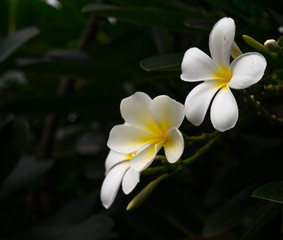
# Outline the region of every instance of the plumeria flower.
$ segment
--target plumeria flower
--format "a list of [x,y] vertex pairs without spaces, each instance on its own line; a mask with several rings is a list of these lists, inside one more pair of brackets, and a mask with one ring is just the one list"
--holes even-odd
[[128,154],[135,152],[137,153],[130,161],[130,167],[139,172],[145,169],[150,165],[161,148],[164,147],[165,154],[167,159],[170,163],[176,162],[182,155],[184,148],[184,140],[182,135],[178,129],[184,118],[184,106],[180,103],[164,95],[151,99],[146,93],[138,92],[133,95],[122,100],[120,107],[122,117],[125,121],[125,123],[120,125],[114,126],[110,133],[108,144],[109,148],[119,153]]
[[106,159],[105,165],[106,169],[106,176],[103,182],[101,190],[101,201],[105,208],[109,208],[111,206],[115,199],[121,184],[122,184],[122,189],[125,194],[129,194],[136,186],[140,179],[140,173],[130,168],[129,164],[130,158],[131,160],[136,153],[128,154],[123,154],[115,152],[111,150],[110,151]]
[[182,70],[181,79],[190,82],[204,81],[193,89],[188,95],[185,102],[185,110],[186,118],[192,123],[197,126],[202,123],[211,101],[212,101],[210,112],[211,121],[214,128],[220,131],[224,131],[230,129],[235,126],[238,118],[238,107],[235,99],[230,89],[244,89],[259,81],[262,77],[267,64],[265,59],[261,54],[254,52],[243,54],[235,58],[230,65],[230,56],[235,34],[235,24],[233,19],[224,17],[215,24],[209,36],[209,46],[211,58],[205,53],[197,48],[191,48],[186,51],[181,66]]

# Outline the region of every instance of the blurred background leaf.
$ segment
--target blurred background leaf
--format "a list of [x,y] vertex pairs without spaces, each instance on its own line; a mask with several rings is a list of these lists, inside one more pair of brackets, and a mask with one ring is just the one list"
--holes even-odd
[[281,181],[277,181],[275,182],[269,183],[262,186],[257,189],[253,192],[252,196],[256,198],[259,198],[267,200],[274,202],[283,203],[283,182]]
[[6,59],[19,47],[30,39],[37,35],[39,32],[40,31],[36,28],[34,27],[30,27],[18,31],[14,33],[12,33],[8,36],[0,41],[0,63],[4,61]]
[[[47,0],[0,0],[0,31],[0,167],[0,239],[134,239],[203,239],[203,233],[213,239],[237,240],[242,238],[260,240],[281,239],[282,210],[269,203],[280,200],[280,183],[282,179],[282,118],[282,98],[283,70],[281,53],[275,56],[262,46],[267,39],[274,39],[282,45],[282,1],[260,0],[244,1],[194,0],[190,1],[178,0]],[[136,189],[128,196],[119,191],[116,200],[109,210],[105,210],[100,201],[100,188],[105,175],[105,159],[109,151],[107,144],[109,132],[114,125],[123,123],[119,108],[121,100],[137,91],[144,91],[152,98],[165,94],[184,104],[188,92],[195,86],[180,80],[182,58],[185,51],[191,47],[197,47],[209,54],[208,40],[210,31],[215,22],[225,16],[233,17],[237,27],[235,39],[242,52],[260,51],[266,57],[268,64],[264,77],[259,83],[244,91],[233,91],[240,109],[239,120],[235,128],[221,136],[210,152],[154,189],[149,198],[133,211],[126,212],[126,205],[145,187],[161,175],[155,174],[142,177]],[[195,127],[185,120],[180,129],[189,136],[196,136],[213,131],[208,115],[201,126]],[[45,132],[51,133],[49,150],[50,159],[42,159]],[[187,148],[182,158],[190,157],[201,146],[201,142]],[[60,91],[61,82],[69,82],[69,91]],[[268,200],[254,199],[251,194]],[[50,118],[53,128],[49,131]],[[153,167],[161,163],[156,161]]]

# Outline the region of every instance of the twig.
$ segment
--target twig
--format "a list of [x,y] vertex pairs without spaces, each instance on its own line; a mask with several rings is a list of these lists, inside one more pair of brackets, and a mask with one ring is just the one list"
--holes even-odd
[[[42,133],[40,144],[40,150],[39,155],[41,159],[51,160],[53,156],[53,150],[54,140],[57,129],[60,119],[60,114],[51,113],[46,116],[45,122]],[[54,170],[50,169],[43,184],[41,193],[39,197],[40,197],[42,208],[43,213],[47,213],[51,211],[52,207],[54,207],[55,200],[55,195],[53,189],[53,180]],[[77,49],[79,51],[83,51],[91,42],[96,32],[97,18],[93,15],[91,15],[79,39]],[[75,79],[66,76],[61,79],[57,91],[57,95],[60,96],[73,92],[74,90]]]

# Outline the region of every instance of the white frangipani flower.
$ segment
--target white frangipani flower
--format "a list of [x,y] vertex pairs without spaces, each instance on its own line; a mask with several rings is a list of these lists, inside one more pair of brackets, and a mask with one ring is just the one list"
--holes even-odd
[[211,101],[212,101],[210,112],[211,121],[215,129],[222,131],[230,129],[236,124],[238,117],[238,107],[235,99],[230,89],[244,89],[259,81],[262,77],[267,64],[265,58],[260,54],[255,52],[243,54],[234,59],[230,65],[230,55],[232,46],[234,41],[235,31],[235,24],[233,19],[224,17],[215,24],[209,36],[209,47],[212,58],[197,48],[191,48],[186,51],[181,66],[182,70],[181,79],[190,82],[205,81],[197,86],[188,94],[185,103],[185,113],[188,120],[195,125],[199,125],[202,123]]
[[105,208],[109,208],[115,200],[116,196],[121,184],[122,184],[122,189],[125,194],[129,194],[135,187],[140,180],[140,173],[130,168],[129,162],[135,154],[134,153],[130,154],[123,154],[110,150],[105,163],[106,171],[106,176],[103,182],[100,195],[102,203]]
[[130,161],[130,167],[139,172],[145,169],[150,165],[161,148],[164,147],[165,154],[167,159],[170,163],[176,162],[182,155],[184,148],[184,140],[182,135],[178,129],[184,118],[184,106],[180,103],[164,95],[151,99],[146,93],[138,92],[133,95],[122,100],[120,107],[122,117],[125,121],[125,123],[120,125],[114,126],[110,133],[108,144],[109,148],[119,153],[128,154],[135,152],[137,153]]

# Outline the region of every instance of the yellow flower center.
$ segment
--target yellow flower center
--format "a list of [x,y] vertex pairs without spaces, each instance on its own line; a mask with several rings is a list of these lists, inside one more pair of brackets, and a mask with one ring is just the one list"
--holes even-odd
[[137,153],[137,151],[135,151],[131,153],[126,155],[125,158],[125,160],[131,160]]
[[221,68],[217,71],[213,77],[213,78],[217,80],[216,85],[216,87],[220,87],[224,86],[223,87],[227,85],[230,81],[233,75],[232,71],[225,66],[221,66]]
[[166,135],[167,131],[170,129],[169,124],[165,121],[161,123],[159,123],[158,127],[153,121],[151,126],[149,126],[150,131],[151,129],[151,135],[150,133],[148,141],[149,140],[151,142],[156,142],[154,143],[161,142],[164,144],[167,142],[168,138]]

